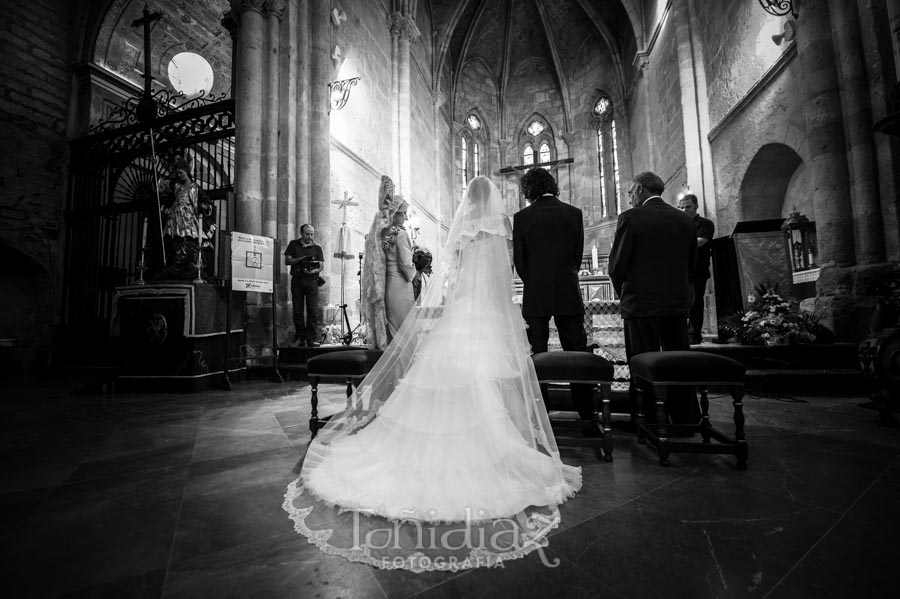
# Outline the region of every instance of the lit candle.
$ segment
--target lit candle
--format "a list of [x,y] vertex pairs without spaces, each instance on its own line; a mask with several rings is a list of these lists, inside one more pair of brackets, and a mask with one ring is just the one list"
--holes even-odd
[[595,273],[599,269],[598,257],[598,251],[596,245],[593,245],[591,249],[591,257],[592,269]]
[[141,247],[143,249],[145,249],[147,245],[148,223],[148,217],[145,216],[143,220],[142,240]]

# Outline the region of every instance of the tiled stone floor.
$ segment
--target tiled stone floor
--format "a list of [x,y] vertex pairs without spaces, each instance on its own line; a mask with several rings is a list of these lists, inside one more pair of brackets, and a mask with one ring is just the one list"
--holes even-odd
[[[563,526],[552,536],[547,558],[559,560],[555,568],[544,565],[536,554],[493,568],[453,574],[383,571],[323,554],[295,533],[280,503],[307,443],[308,393],[305,383],[244,382],[229,391],[209,391],[194,395],[135,394],[81,395],[72,393],[79,380],[6,383],[0,394],[0,539],[5,597],[323,598],[702,597],[835,598],[896,596],[900,558],[900,430],[876,426],[873,412],[857,407],[863,397],[747,398],[746,405],[750,470],[739,473],[728,456],[674,455],[671,468],[659,467],[652,451],[621,432],[616,440],[614,463],[598,463],[589,450],[563,449],[564,461],[583,466],[584,490],[562,508]],[[730,432],[730,401],[714,401],[714,420]],[[330,397],[339,398],[340,388],[330,386]]]

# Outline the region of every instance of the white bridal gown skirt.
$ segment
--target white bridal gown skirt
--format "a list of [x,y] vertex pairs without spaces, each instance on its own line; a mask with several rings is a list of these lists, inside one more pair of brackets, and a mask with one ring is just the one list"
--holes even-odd
[[[301,477],[306,488],[324,502],[346,508],[364,510],[392,519],[443,521],[484,520],[512,516],[531,506],[556,506],[580,488],[580,468],[566,466],[520,433],[520,428],[533,432],[525,414],[541,406],[521,407],[522,402],[542,402],[540,396],[521,398],[523,367],[530,362],[525,348],[512,347],[500,329],[503,325],[489,314],[480,314],[478,322],[456,327],[449,316],[421,342],[411,367],[372,422],[351,435],[336,438],[328,445],[312,443],[307,454]],[[473,328],[484,333],[477,344],[459,333]]]

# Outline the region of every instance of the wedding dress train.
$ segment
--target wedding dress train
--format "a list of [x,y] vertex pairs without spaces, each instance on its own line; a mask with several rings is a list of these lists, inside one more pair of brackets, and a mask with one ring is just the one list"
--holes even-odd
[[510,231],[497,188],[482,176],[473,180],[455,218],[440,265],[420,303],[342,413],[335,416],[309,446],[299,479],[290,485],[284,503],[298,530],[324,551],[382,567],[414,570],[459,569],[499,563],[547,546],[547,534],[559,524],[558,505],[581,488],[581,469],[562,464],[552,434],[529,353],[521,313],[513,303],[508,245]]

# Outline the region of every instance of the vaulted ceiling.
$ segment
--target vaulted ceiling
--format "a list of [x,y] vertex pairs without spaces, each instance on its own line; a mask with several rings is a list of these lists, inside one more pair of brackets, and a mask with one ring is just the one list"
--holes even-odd
[[638,45],[640,33],[640,2],[629,0],[432,0],[430,6],[436,38],[436,66],[438,74],[448,67],[455,87],[462,69],[472,59],[480,59],[489,70],[502,97],[512,74],[536,61],[545,62],[555,75],[564,99],[569,76],[581,56],[584,44],[601,44],[613,62],[621,85],[631,73],[631,58]]
[[[180,52],[189,51],[199,54],[209,62],[215,75],[212,92],[216,95],[230,92],[232,43],[230,36],[221,24],[222,15],[229,10],[229,0],[155,0],[148,5],[152,12],[159,11],[164,16],[152,26],[151,37],[152,56],[151,73],[161,87],[168,86],[167,66],[172,56]],[[113,0],[104,16],[93,50],[93,61],[140,87],[143,87],[143,28],[132,26],[133,22],[141,17],[145,2],[141,0]]]

